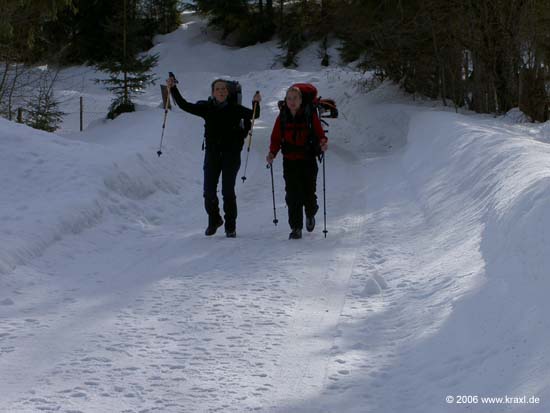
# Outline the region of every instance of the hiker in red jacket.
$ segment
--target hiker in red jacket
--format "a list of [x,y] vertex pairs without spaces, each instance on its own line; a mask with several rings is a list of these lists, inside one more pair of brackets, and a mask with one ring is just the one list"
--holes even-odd
[[316,110],[309,111],[302,106],[302,93],[298,87],[291,87],[287,91],[284,103],[281,112],[277,118],[272,132],[269,152],[266,159],[270,165],[280,149],[283,154],[283,171],[286,195],[285,199],[287,204],[291,231],[288,239],[298,239],[302,238],[303,218],[304,209],[306,217],[306,228],[308,232],[313,231],[315,226],[315,215],[319,208],[317,202],[316,185],[318,170],[316,156],[327,150],[328,142]]

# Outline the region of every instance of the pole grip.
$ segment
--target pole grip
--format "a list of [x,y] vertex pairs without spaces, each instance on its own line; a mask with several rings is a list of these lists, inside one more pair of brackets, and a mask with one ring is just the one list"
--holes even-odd
[[178,84],[179,83],[174,74],[172,73],[174,72],[169,72],[169,77],[173,79],[175,84]]

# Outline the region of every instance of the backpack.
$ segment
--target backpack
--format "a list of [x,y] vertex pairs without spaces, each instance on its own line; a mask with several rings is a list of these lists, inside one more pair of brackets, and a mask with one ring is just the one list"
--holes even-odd
[[[316,87],[309,83],[298,83],[291,86],[300,89],[302,97],[302,102],[301,106],[303,109],[308,131],[308,136],[305,151],[319,158],[322,153],[319,141],[314,132],[312,124],[314,111],[316,111],[319,118],[324,125],[328,127],[328,123],[322,118],[338,118],[338,111],[334,99],[323,99],[318,96],[318,92]],[[281,135],[283,139],[282,146],[283,155],[286,151],[284,137],[286,123],[287,119],[286,102],[283,100],[278,102],[278,106],[280,110]]]
[[[316,87],[309,83],[296,83],[291,86],[299,89],[302,95],[302,106],[305,110],[309,107],[318,112],[319,118],[338,118],[338,110],[335,101],[332,99],[319,97],[317,96],[318,92]],[[284,100],[280,100],[277,105],[281,111],[286,105]]]
[[228,90],[229,94],[227,100],[228,98],[228,103],[233,104],[237,104],[241,105],[242,103],[242,89],[240,84],[238,81],[230,80],[225,80]]
[[[239,82],[235,80],[225,80],[228,90],[229,94],[227,99],[229,104],[235,104],[242,105],[242,90],[241,86]],[[252,124],[251,119],[241,119],[240,126],[242,133],[242,138],[245,139],[250,131]]]

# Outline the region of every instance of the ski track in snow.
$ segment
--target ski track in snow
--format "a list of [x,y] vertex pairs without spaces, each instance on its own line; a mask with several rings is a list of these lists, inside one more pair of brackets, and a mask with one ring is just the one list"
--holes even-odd
[[[400,356],[409,337],[413,335],[417,319],[409,306],[421,302],[426,295],[452,284],[450,277],[439,279],[423,279],[414,272],[423,259],[416,247],[420,242],[419,238],[431,233],[425,215],[402,170],[394,167],[399,163],[399,154],[393,156],[393,163],[386,159],[376,159],[371,162],[372,171],[378,171],[368,177],[367,193],[376,198],[383,192],[395,192],[384,197],[385,205],[380,205],[376,199],[370,199],[368,203],[366,223],[361,236],[361,247],[352,270],[350,286],[335,335],[335,341],[331,349],[331,360],[327,366],[325,388],[320,400],[295,406],[296,411],[317,412],[349,411],[358,412],[366,411],[373,412],[383,411],[391,404],[388,400],[388,392],[382,392],[392,374],[392,366]],[[395,399],[402,400],[405,407],[411,395],[396,393]],[[424,317],[425,328],[430,328],[429,317]],[[428,310],[438,313],[438,305]],[[395,185],[391,188],[385,187],[390,181]]]

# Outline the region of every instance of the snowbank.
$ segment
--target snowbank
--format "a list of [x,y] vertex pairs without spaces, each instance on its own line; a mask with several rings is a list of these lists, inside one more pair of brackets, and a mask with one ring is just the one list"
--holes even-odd
[[[138,136],[129,125],[136,125],[135,118],[157,130],[156,123],[148,122],[147,117],[157,120],[162,118],[162,110],[157,110],[123,116],[118,120],[93,129],[82,136],[81,140],[69,139],[0,119],[0,172],[4,202],[0,206],[3,245],[0,251],[0,273],[6,273],[40,255],[49,247],[67,235],[74,235],[105,221],[109,215],[121,216],[131,222],[144,219],[158,221],[159,217],[150,211],[152,206],[143,202],[159,193],[178,195],[180,185],[185,185],[187,179],[173,179],[177,174],[178,149],[174,148],[171,154],[164,155],[170,162],[158,163],[154,139],[145,132],[140,141],[131,138],[133,133]],[[143,125],[136,128],[142,131],[147,130]]]
[[[420,412],[462,411],[459,405],[448,406],[444,395],[515,396],[538,396],[542,401],[550,399],[550,381],[547,374],[550,368],[546,347],[542,344],[550,340],[549,302],[550,281],[548,274],[550,260],[547,250],[550,237],[550,147],[515,133],[505,123],[452,114],[425,112],[412,116],[407,145],[401,164],[429,227],[438,231],[428,230],[431,241],[426,247],[438,252],[430,266],[446,286],[427,294],[420,309],[415,310],[419,319],[424,308],[434,308],[441,312],[434,323],[404,346],[406,350],[396,377],[389,380],[388,385],[414,398],[405,401],[397,397],[391,405],[410,409],[413,405]],[[499,411],[540,412],[541,405],[521,406],[510,405]],[[419,389],[412,381],[405,384],[398,382],[407,375],[425,384]],[[471,411],[487,411],[487,406],[470,405]]]

